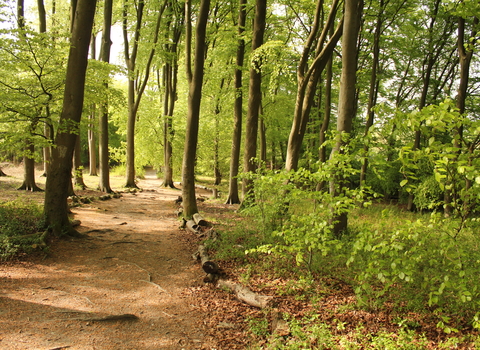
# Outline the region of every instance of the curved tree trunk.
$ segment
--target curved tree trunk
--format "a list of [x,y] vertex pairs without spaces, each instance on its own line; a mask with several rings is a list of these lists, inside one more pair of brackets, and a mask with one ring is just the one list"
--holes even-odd
[[[261,90],[261,83],[262,79],[260,62],[256,62],[252,66],[250,70],[248,107],[246,124],[244,158],[244,173],[255,172],[257,168],[257,163],[253,160],[257,154],[257,139],[258,133],[259,113],[262,95]],[[256,0],[252,45],[252,52],[263,45],[266,19],[267,0]],[[248,197],[253,194],[253,180],[244,179],[242,189],[243,197],[243,201],[251,201]]]
[[[297,94],[296,98],[294,116],[288,142],[285,166],[285,170],[296,170],[297,168],[302,144],[309,118],[310,111],[313,103],[318,81],[336,45],[342,34],[343,28],[343,19],[342,19],[333,35],[331,35],[328,42],[326,42],[327,34],[333,25],[339,1],[335,0],[332,4],[328,19],[325,24],[322,31],[320,33],[320,20],[323,9],[323,1],[318,0],[313,28],[310,35],[305,44],[301,58],[297,70]],[[310,67],[306,67],[315,43],[317,43],[315,58]]]
[[238,26],[238,39],[236,57],[235,82],[235,87],[234,118],[234,128],[232,142],[232,147],[229,178],[229,193],[225,204],[239,204],[240,200],[238,190],[238,180],[237,178],[239,169],[242,126],[243,90],[242,83],[243,73],[242,69],[244,64],[245,46],[245,41],[243,37],[246,19],[246,0],[240,0],[239,3]]
[[89,44],[97,0],[79,0],[76,9],[75,20],[73,26],[71,44],[68,60],[62,111],[60,117],[60,124],[68,127],[58,129],[55,139],[55,146],[52,150],[52,161],[49,174],[47,178],[44,205],[45,224],[51,229],[53,234],[59,236],[64,234],[73,235],[79,235],[69,222],[67,205],[68,187],[71,180],[72,160],[75,144],[76,134],[81,117],[84,97],[84,90]]

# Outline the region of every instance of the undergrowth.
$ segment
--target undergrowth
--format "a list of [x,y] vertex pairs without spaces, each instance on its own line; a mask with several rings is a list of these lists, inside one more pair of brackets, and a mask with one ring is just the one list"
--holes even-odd
[[[286,278],[292,281],[277,288],[276,295],[287,295],[291,291],[305,290],[306,277],[315,275],[313,284],[321,284],[323,279],[334,278],[348,284],[355,293],[355,301],[346,307],[373,313],[388,312],[401,320],[396,331],[378,330],[374,332],[355,330],[349,324],[349,335],[337,330],[332,322],[325,323],[314,316],[307,321],[285,315],[290,325],[290,334],[279,344],[271,336],[263,339],[264,344],[270,344],[275,349],[305,349],[310,348],[327,349],[361,349],[366,347],[374,349],[419,349],[431,347],[432,338],[427,340],[420,327],[408,327],[412,322],[402,315],[416,314],[431,334],[445,334],[434,343],[439,348],[449,348],[462,344],[478,342],[474,330],[480,328],[480,278],[478,271],[480,260],[480,249],[476,233],[480,228],[480,222],[475,218],[445,218],[443,213],[408,213],[395,206],[377,203],[369,206],[363,191],[347,191],[346,195],[333,198],[326,192],[312,190],[320,178],[303,170],[294,174],[255,175],[255,204],[243,210],[244,219],[218,242],[212,243],[220,259],[234,258],[244,264],[241,280],[247,285],[255,278],[254,274],[279,278]],[[334,235],[331,217],[336,211],[349,213],[349,230],[342,235]],[[248,323],[255,339],[264,331],[264,321],[249,319]],[[322,298],[310,289],[309,293],[301,293],[308,304]]]
[[41,235],[37,235],[44,227],[43,215],[41,206],[33,203],[25,203],[17,201],[11,201],[0,203],[0,260],[8,260],[21,253],[28,253],[39,248],[44,248],[44,244],[42,241]]

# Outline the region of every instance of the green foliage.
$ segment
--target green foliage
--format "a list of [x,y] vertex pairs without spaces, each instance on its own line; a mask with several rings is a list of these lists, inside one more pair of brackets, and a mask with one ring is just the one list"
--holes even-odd
[[34,235],[44,229],[43,215],[41,207],[35,204],[27,204],[20,202],[5,202],[0,204],[0,260],[7,260],[22,252],[30,252],[42,244],[40,235]]
[[[354,154],[336,152],[327,163],[320,164],[318,171],[312,172],[302,168],[295,172],[282,172],[278,173],[263,171],[257,174],[249,174],[254,183],[254,205],[246,210],[256,216],[265,239],[266,243],[248,252],[259,252],[276,255],[282,257],[295,257],[296,263],[310,268],[315,256],[328,256],[341,249],[342,244],[338,237],[333,234],[333,228],[336,218],[342,214],[347,214],[361,203],[366,204],[367,188],[349,188],[348,179],[358,174],[358,170],[352,166]],[[315,190],[318,184],[338,181],[338,179],[344,179],[336,183],[344,183],[338,194]]]
[[472,320],[480,301],[480,294],[478,287],[480,280],[476,271],[480,255],[476,244],[472,244],[473,238],[472,233],[478,229],[478,224],[472,221],[468,230],[458,235],[458,221],[447,220],[434,213],[429,217],[415,220],[395,220],[396,215],[388,210],[383,210],[383,217],[376,220],[387,222],[394,219],[396,224],[391,227],[379,227],[370,230],[366,227],[360,227],[351,249],[351,255],[347,263],[354,273],[358,282],[356,292],[359,303],[374,309],[381,307],[385,301],[394,301],[409,310],[423,310],[424,304],[435,310],[439,320],[438,326],[446,332],[454,331],[455,326],[450,325],[451,318],[447,315],[467,316]]

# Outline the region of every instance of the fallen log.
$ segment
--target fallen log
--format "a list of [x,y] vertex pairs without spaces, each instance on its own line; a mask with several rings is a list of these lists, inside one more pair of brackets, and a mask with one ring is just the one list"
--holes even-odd
[[212,260],[210,258],[204,245],[199,245],[197,252],[194,256],[196,259],[200,259],[202,267],[202,268],[207,274],[211,274],[214,275],[219,273],[220,269],[218,265]]
[[188,230],[196,234],[200,233],[199,232],[199,227],[195,222],[194,220],[188,220],[185,225]]
[[204,219],[199,213],[195,213],[194,215],[193,213],[193,219],[197,225],[202,226],[211,226],[209,222]]
[[234,292],[238,300],[242,301],[251,306],[263,309],[273,305],[273,297],[269,296],[260,295],[243,286],[233,282],[228,281],[220,278],[217,282],[217,287],[221,287],[226,288]]

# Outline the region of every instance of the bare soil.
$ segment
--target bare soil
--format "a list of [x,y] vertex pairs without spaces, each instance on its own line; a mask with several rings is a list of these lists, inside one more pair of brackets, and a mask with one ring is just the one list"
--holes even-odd
[[[53,241],[48,254],[41,254],[26,261],[19,261],[0,264],[0,349],[214,349],[219,347],[204,332],[204,313],[195,305],[194,290],[201,286],[204,274],[192,258],[197,244],[193,235],[179,229],[179,221],[175,214],[174,200],[181,194],[179,190],[160,188],[161,181],[150,175],[138,184],[144,191],[133,193],[123,193],[122,198],[103,201],[97,200],[72,209],[72,218],[82,221],[78,230],[88,236],[83,239]],[[5,172],[10,175],[19,169],[7,168]],[[3,183],[16,180],[2,177]]]

